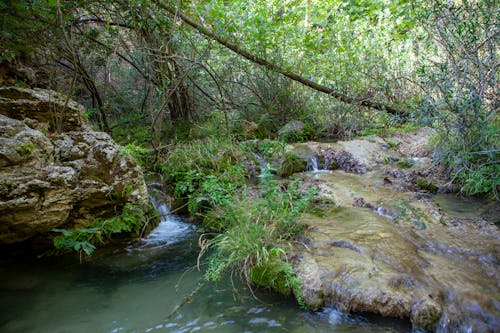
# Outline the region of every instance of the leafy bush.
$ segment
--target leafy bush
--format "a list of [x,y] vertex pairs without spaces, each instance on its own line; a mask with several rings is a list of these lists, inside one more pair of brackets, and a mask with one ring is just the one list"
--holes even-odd
[[238,149],[229,141],[212,139],[203,141],[199,140],[176,146],[162,162],[160,167],[167,183],[173,185],[172,193],[174,197],[186,200],[188,204],[188,209],[191,214],[198,214],[203,213],[216,206],[222,204],[231,199],[237,189],[244,186],[249,175],[246,166],[252,159],[249,154]]
[[241,142],[238,146],[240,150],[241,149],[250,152],[256,153],[262,156],[265,160],[269,161],[273,160],[277,158],[284,153],[285,146],[284,142],[267,139],[261,140],[250,140]]
[[132,157],[137,164],[143,168],[144,168],[151,164],[152,159],[151,152],[142,146],[132,143],[130,143],[121,148],[122,153],[126,154]]
[[281,177],[288,177],[293,174],[297,172],[302,172],[306,170],[307,162],[302,158],[294,152],[285,152],[280,162],[279,168],[276,173]]
[[453,180],[462,185],[462,191],[468,194],[488,193],[498,199],[499,176],[499,125],[496,68],[498,64],[498,54],[496,42],[497,30],[495,26],[498,9],[495,1],[442,1],[434,0],[423,14],[422,22],[434,37],[437,51],[441,56],[436,58],[432,63],[422,65],[419,70],[427,89],[427,98],[426,105],[431,112],[438,115],[438,127],[441,132],[438,152],[436,156],[448,169]]
[[141,227],[147,219],[143,210],[132,204],[128,203],[124,206],[121,214],[107,219],[99,219],[92,222],[88,227],[82,228],[78,228],[74,230],[56,229],[51,230],[62,234],[53,239],[54,248],[59,252],[65,252],[73,250],[80,253],[80,257],[84,253],[89,256],[93,254],[97,244],[103,244],[106,240],[110,239],[112,235],[123,233],[139,233]]

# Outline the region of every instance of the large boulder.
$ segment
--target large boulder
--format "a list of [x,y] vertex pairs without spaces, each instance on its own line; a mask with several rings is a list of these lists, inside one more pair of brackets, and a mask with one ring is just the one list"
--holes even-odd
[[120,148],[108,134],[94,131],[84,120],[82,106],[53,91],[38,89],[9,88],[0,88],[0,244],[10,244],[29,240],[41,234],[43,238],[54,228],[71,228],[77,226],[86,226],[95,219],[109,217],[119,213],[126,202],[130,202],[147,211],[149,204],[148,195],[142,172],[133,160],[127,155],[121,152]]

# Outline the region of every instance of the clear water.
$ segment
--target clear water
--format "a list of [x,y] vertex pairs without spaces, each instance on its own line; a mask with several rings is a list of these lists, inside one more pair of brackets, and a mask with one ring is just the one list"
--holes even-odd
[[[205,284],[201,273],[194,268],[198,254],[197,235],[192,226],[178,217],[170,215],[167,206],[155,205],[165,217],[160,225],[147,238],[131,243],[101,249],[91,258],[80,264],[77,256],[28,260],[0,260],[0,332],[74,333],[87,332],[365,332],[407,332],[411,330],[407,323],[343,314],[332,308],[327,308],[317,314],[301,310],[291,299],[281,299],[275,295],[256,291],[255,296],[235,279],[228,279],[217,284]],[[198,291],[192,295],[199,285]]]

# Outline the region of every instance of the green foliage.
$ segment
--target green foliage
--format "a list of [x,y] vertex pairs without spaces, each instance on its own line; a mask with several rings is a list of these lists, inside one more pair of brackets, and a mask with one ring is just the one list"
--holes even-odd
[[109,239],[113,234],[126,233],[134,233],[138,234],[142,225],[143,225],[146,220],[145,212],[140,208],[130,203],[126,203],[123,207],[121,214],[110,218],[96,220],[89,225],[93,228],[97,228],[101,231],[101,235],[106,239]]
[[[115,116],[113,120],[116,124],[113,128],[112,135],[116,141],[122,144],[132,144],[143,147],[151,142],[152,138],[151,130],[149,125],[142,114],[136,114],[132,111],[128,112],[124,112],[124,114]],[[88,116],[91,118],[95,117],[96,110],[87,107],[87,111],[92,113]],[[124,103],[121,100],[117,107]]]
[[310,140],[314,135],[314,131],[313,126],[310,122],[306,122],[303,128],[299,131],[290,131],[282,135],[281,138],[283,141],[288,143],[303,142]]
[[401,122],[398,118],[385,113],[381,113],[371,119],[371,121],[358,133],[362,136],[377,135],[382,137],[386,137],[399,131],[402,132],[409,132],[417,130],[420,126],[413,122]]
[[498,6],[495,1],[435,1],[422,13],[421,22],[435,37],[437,50],[442,56],[429,63],[424,63],[418,70],[426,89],[426,103],[427,113],[435,115],[440,132],[439,149],[435,157],[449,169],[452,179],[462,186],[462,191],[468,194],[487,193],[498,199],[499,159],[499,127],[496,69],[498,65],[498,54],[495,39],[498,30],[493,27],[498,23]]
[[285,152],[280,163],[277,173],[280,177],[288,177],[293,174],[297,172],[302,172],[306,170],[307,163],[304,159],[299,156],[294,152]]
[[164,176],[167,183],[173,184],[173,193],[174,197],[187,200],[189,213],[194,214],[202,213],[231,199],[237,189],[245,185],[249,175],[245,164],[252,159],[247,153],[238,149],[229,141],[211,139],[203,141],[196,141],[176,146],[161,163],[159,167]]
[[259,286],[272,289],[283,295],[290,295],[292,292],[296,297],[297,301],[302,308],[306,307],[304,303],[301,290],[300,279],[293,271],[292,265],[288,262],[286,252],[281,248],[271,248],[268,255],[257,263],[255,266],[251,267],[249,273],[251,281],[256,285]]
[[113,200],[116,205],[121,206],[125,205],[128,202],[129,196],[133,190],[133,187],[130,185],[126,185],[120,192],[119,190],[108,193],[108,197],[112,200]]
[[30,141],[25,141],[22,143],[17,147],[16,146],[16,151],[21,155],[26,158],[30,157],[33,151],[36,147],[36,144]]
[[63,229],[59,229],[55,228],[51,231],[61,233],[61,235],[54,238],[53,243],[56,250],[60,252],[64,252],[69,250],[73,250],[80,253],[83,252],[88,256],[92,255],[96,247],[91,243],[91,242],[94,237],[99,237],[99,228],[80,228],[74,231]]
[[62,234],[53,238],[53,243],[56,251],[60,252],[75,251],[81,254],[84,253],[89,256],[92,255],[98,244],[102,244],[116,234],[127,233],[139,233],[141,226],[146,222],[146,217],[144,211],[133,204],[127,203],[124,206],[121,214],[107,219],[99,219],[92,222],[88,227],[82,228],[76,228],[75,230],[57,229],[51,230]]
[[7,61],[11,61],[17,57],[25,57],[42,45],[48,26],[39,20],[42,16],[45,22],[52,21],[55,13],[55,7],[53,3],[49,2],[39,3],[35,1],[23,0],[0,0],[0,63]]
[[285,146],[284,142],[267,139],[261,140],[250,140],[239,143],[238,147],[243,150],[259,154],[267,161],[271,161],[276,159],[284,153]]
[[416,163],[410,158],[405,158],[396,162],[396,165],[400,168],[410,168]]
[[128,155],[132,157],[137,164],[143,168],[146,168],[151,165],[152,158],[151,154],[152,153],[142,146],[132,143],[130,143],[121,148],[121,152]]
[[415,180],[415,184],[419,186],[421,189],[433,192],[435,192],[439,189],[438,188],[434,183],[430,182],[423,178],[422,178]]
[[279,292],[289,294],[292,290],[300,301],[300,285],[292,270],[286,254],[287,244],[303,231],[304,227],[298,219],[308,204],[315,191],[310,191],[306,194],[300,193],[297,183],[292,182],[285,188],[272,178],[270,170],[266,169],[261,176],[261,183],[259,189],[259,195],[256,197],[244,194],[225,205],[218,213],[219,224],[225,231],[211,239],[202,237],[202,250],[200,257],[210,251],[206,276],[208,280],[217,281],[226,272],[238,272],[249,283],[270,287]]

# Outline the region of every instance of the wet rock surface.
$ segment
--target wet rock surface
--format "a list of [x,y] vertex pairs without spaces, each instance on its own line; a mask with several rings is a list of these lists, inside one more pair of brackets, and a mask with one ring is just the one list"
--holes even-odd
[[[476,332],[492,332],[500,330],[500,311],[498,300],[500,293],[500,234],[493,215],[479,214],[478,206],[460,206],[460,211],[450,211],[446,196],[434,201],[434,196],[425,191],[414,191],[399,179],[386,173],[387,170],[408,172],[386,161],[387,156],[397,159],[406,158],[409,150],[421,158],[427,158],[426,154],[418,152],[425,144],[424,140],[415,140],[409,135],[397,146],[408,145],[401,151],[388,147],[381,140],[361,148],[365,143],[357,142],[351,144],[357,146],[354,150],[343,144],[310,144],[309,148],[316,152],[331,149],[348,151],[356,161],[357,152],[363,152],[363,160],[357,162],[366,166],[366,173],[360,174],[338,170],[328,172],[299,174],[306,187],[318,187],[319,201],[329,203],[322,206],[322,211],[306,215],[303,219],[308,226],[307,231],[297,244],[293,258],[294,268],[301,280],[305,302],[312,309],[333,305],[346,312],[368,312],[386,316],[410,319],[415,328],[443,332],[469,331]],[[410,167],[413,172],[424,172],[431,164],[423,164]],[[487,210],[499,211],[498,203],[489,202]],[[373,148],[369,153],[368,146]]]
[[121,152],[119,147],[108,134],[94,131],[83,119],[83,107],[70,100],[66,105],[66,98],[54,92],[40,89],[34,90],[10,87],[0,89],[0,244],[10,244],[25,241],[40,235],[44,238],[49,231],[56,227],[70,228],[76,225],[85,226],[96,218],[112,216],[120,212],[121,207],[128,201],[147,209],[149,202],[147,191],[142,172],[131,158]]

